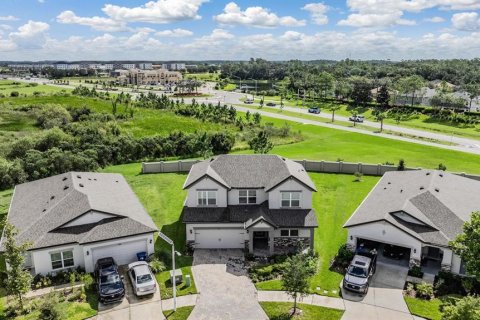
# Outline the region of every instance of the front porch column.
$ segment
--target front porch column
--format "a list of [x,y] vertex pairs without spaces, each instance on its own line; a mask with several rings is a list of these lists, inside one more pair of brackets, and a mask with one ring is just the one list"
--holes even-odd
[[315,241],[314,243],[314,233],[315,229],[311,228],[313,229],[310,229],[310,250],[314,251],[315,250],[314,245]]
[[273,255],[274,253],[274,232],[275,231],[271,230],[269,232],[268,230],[269,240],[269,251],[270,255]]
[[444,249],[443,252],[443,257],[441,263],[441,270],[444,271],[450,272],[452,267],[452,251],[448,249]]
[[253,246],[253,230],[247,230],[247,231],[249,234],[249,253],[253,254],[254,253]]
[[411,268],[415,266],[421,266],[421,259],[422,251],[421,247],[413,247],[412,249],[411,247],[410,258],[409,267]]

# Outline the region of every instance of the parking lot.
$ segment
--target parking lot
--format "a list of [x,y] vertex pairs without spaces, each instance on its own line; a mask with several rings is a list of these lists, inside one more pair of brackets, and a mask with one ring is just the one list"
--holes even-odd
[[121,302],[107,304],[99,303],[99,311],[95,319],[100,320],[116,320],[139,319],[165,319],[162,312],[160,293],[158,289],[158,283],[155,294],[139,298],[134,294],[132,286],[127,274],[127,266],[120,266],[119,269],[120,274],[124,277],[125,291],[126,291],[125,296]]

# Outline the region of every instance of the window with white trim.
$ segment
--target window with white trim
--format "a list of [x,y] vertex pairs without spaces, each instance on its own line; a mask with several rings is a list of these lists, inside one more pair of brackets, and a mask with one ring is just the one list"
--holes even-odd
[[285,192],[281,192],[281,207],[300,207],[300,196],[301,192],[297,191],[283,191]]
[[239,190],[239,204],[255,204],[257,203],[257,199],[256,190]]
[[299,233],[299,230],[297,229],[282,229],[280,232],[281,237],[298,237]]
[[52,269],[60,269],[74,266],[73,251],[71,250],[68,250],[59,252],[51,253],[50,252],[52,267]]
[[199,190],[198,192],[197,190],[198,205],[201,206],[212,206],[216,205],[217,192],[216,191],[208,190]]

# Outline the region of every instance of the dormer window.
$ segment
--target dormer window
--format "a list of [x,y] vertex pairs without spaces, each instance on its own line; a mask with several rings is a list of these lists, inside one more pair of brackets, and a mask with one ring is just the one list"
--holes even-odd
[[239,190],[239,204],[256,204],[257,202],[256,190]]
[[300,207],[300,196],[301,192],[297,191],[282,191],[281,194],[281,207]]
[[198,205],[201,206],[215,206],[217,203],[216,198],[217,200],[217,192],[213,190],[199,190],[197,191]]

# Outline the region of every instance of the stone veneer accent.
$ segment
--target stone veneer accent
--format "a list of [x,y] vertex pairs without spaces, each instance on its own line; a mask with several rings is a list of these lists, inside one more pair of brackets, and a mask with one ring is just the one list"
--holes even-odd
[[420,267],[421,265],[421,263],[419,259],[411,258],[410,259],[409,264],[409,268],[415,267],[416,266]]
[[275,237],[274,240],[274,253],[277,254],[282,254],[296,252],[300,248],[306,249],[309,248],[310,240],[310,238],[302,237]]
[[441,271],[447,272],[451,272],[451,265],[446,264],[442,264],[441,267]]

